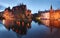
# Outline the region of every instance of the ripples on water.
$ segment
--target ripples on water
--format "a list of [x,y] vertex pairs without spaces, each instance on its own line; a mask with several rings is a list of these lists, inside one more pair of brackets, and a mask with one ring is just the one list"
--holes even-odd
[[2,21],[0,21],[0,38],[60,38],[60,21],[54,20],[55,21],[46,20],[43,20],[39,21],[16,21],[18,22],[14,21],[5,21],[4,20],[5,24],[2,23]]

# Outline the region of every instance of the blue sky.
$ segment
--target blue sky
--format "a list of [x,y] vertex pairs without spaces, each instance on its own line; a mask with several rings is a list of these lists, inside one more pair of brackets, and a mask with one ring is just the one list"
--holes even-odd
[[10,6],[12,9],[12,7],[20,4],[21,3],[26,4],[27,5],[27,9],[29,9],[33,12],[31,13],[37,13],[39,9],[40,10],[43,10],[41,11],[48,10],[49,10],[52,3],[53,9],[60,9],[60,0],[0,0],[0,11],[5,9],[6,8]]

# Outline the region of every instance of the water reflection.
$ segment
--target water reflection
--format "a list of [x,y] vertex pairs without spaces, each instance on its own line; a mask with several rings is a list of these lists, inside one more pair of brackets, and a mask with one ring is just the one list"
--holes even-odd
[[[3,23],[4,21],[4,26],[9,30],[7,31],[13,30],[11,31],[15,32],[18,38],[57,38],[58,37],[59,38],[60,32],[60,21],[58,20],[35,20],[31,21],[27,20],[29,21],[25,20],[16,21],[8,20],[4,20]],[[25,36],[24,37],[24,35],[25,35]]]
[[60,21],[58,20],[41,20],[41,21],[44,25],[54,28],[52,27],[60,28]]
[[25,35],[27,33],[27,29],[31,28],[31,22],[33,21],[29,21],[23,20],[17,21],[7,20],[3,20],[4,25],[9,31],[11,29],[15,32],[21,35]]

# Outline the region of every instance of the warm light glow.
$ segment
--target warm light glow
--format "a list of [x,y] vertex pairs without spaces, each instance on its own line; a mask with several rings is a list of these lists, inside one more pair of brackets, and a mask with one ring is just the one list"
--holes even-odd
[[4,23],[2,24],[5,24],[5,20],[1,21]]
[[49,19],[50,15],[49,14],[51,13],[47,12],[49,13],[42,13],[41,16],[42,14],[41,18],[44,19]]
[[40,17],[36,17],[37,20],[40,20]]
[[29,26],[29,23],[27,23],[27,26]]
[[13,12],[5,11],[3,15],[3,17],[7,20],[14,20],[14,15],[11,13]]

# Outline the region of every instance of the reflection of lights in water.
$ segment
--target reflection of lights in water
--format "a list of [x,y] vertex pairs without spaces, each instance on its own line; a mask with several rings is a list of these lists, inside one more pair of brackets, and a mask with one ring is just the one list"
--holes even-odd
[[29,23],[26,25],[29,26]]
[[36,19],[40,19],[40,17],[36,17]]
[[16,22],[19,26],[20,26],[20,22]]
[[22,22],[22,26],[24,26],[24,22]]
[[60,19],[57,20],[60,21]]
[[3,20],[3,24],[5,24],[5,20]]

